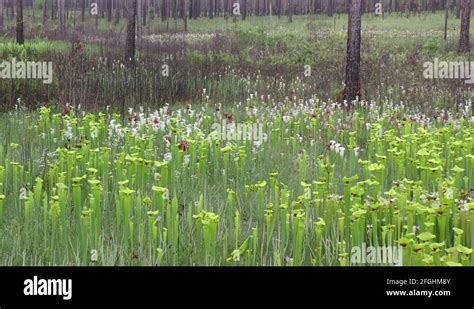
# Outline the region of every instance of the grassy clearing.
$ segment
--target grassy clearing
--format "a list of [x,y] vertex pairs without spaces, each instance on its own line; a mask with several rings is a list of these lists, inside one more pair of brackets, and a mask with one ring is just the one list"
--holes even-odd
[[[0,45],[0,54],[5,60],[13,57],[53,61],[54,83],[48,86],[32,81],[14,80],[0,84],[0,104],[7,109],[14,108],[18,99],[33,108],[47,104],[63,104],[81,105],[89,110],[103,108],[107,105],[122,106],[159,105],[181,101],[199,101],[202,89],[208,89],[212,100],[229,103],[243,101],[255,92],[283,100],[297,89],[306,99],[317,93],[322,100],[337,100],[343,88],[346,39],[344,16],[329,18],[325,16],[296,16],[293,23],[275,17],[250,17],[245,21],[224,23],[222,19],[209,19],[190,20],[189,33],[163,33],[156,30],[142,31],[138,43],[138,66],[135,72],[124,70],[121,46],[123,29],[118,27],[114,30],[93,30],[87,22],[82,31],[74,32],[79,44],[59,38],[49,42],[39,37],[21,48],[12,43]],[[449,34],[446,43],[442,38],[443,14],[437,13],[407,18],[394,14],[382,18],[366,15],[363,22],[364,30],[362,37],[362,65],[363,95],[366,100],[382,101],[386,99],[423,106],[426,112],[433,107],[453,106],[462,101],[472,99],[472,89],[461,80],[440,80],[435,83],[423,77],[423,63],[436,57],[448,60],[469,60],[469,55],[460,56],[456,53],[459,21],[454,18],[450,19]],[[161,74],[164,63],[170,67],[170,74],[164,78]],[[312,76],[305,76],[305,66],[311,66]],[[219,32],[213,25],[227,28]],[[155,19],[150,27],[161,22]],[[58,30],[50,29],[53,34]]]

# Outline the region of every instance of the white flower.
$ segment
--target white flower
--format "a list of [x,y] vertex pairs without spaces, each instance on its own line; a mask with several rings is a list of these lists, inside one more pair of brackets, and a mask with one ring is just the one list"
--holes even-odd
[[48,156],[46,157],[53,158],[54,158],[56,154],[53,150],[52,152],[48,152],[46,155]]
[[238,249],[236,249],[232,252],[231,257],[232,255],[232,260],[235,262],[239,262],[240,260],[240,250]]
[[355,147],[357,148],[354,148],[354,154],[357,158],[358,157],[360,152],[360,148],[359,147]]
[[188,166],[190,161],[190,155],[185,155],[183,158],[183,166]]
[[20,193],[19,198],[21,200],[27,200],[28,198],[28,193],[26,189],[26,187],[25,189],[24,187],[20,189]]
[[260,140],[255,140],[253,143],[256,148],[260,147],[262,143],[262,141]]
[[382,136],[382,129],[383,128],[379,127],[376,134],[378,138],[381,138]]
[[445,196],[447,199],[452,199],[453,197],[453,195],[454,193],[452,188],[448,188],[446,191]]
[[172,156],[171,152],[169,152],[165,154],[164,157],[165,161],[171,161],[172,157]]
[[339,155],[342,157],[344,157],[345,149],[345,147],[340,147],[339,150]]
[[73,137],[72,129],[69,121],[67,121],[66,124],[66,129],[64,133],[64,137],[69,140],[71,140]]
[[164,200],[168,200],[169,198],[169,192],[167,188],[165,188],[165,190],[162,195],[162,199]]
[[96,126],[92,126],[91,129],[91,137],[94,139],[98,137],[98,128]]

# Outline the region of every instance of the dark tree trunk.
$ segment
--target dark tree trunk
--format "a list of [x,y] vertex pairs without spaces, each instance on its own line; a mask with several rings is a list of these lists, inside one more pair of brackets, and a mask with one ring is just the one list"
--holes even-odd
[[66,34],[66,23],[65,4],[65,0],[58,0],[58,10],[59,18],[60,30],[63,35]]
[[127,34],[125,52],[125,61],[128,63],[129,67],[133,67],[135,64],[135,60],[136,30],[137,5],[137,0],[129,0],[127,11],[128,15],[127,28]]
[[43,24],[46,24],[48,16],[48,0],[44,0],[43,5]]
[[187,0],[181,0],[182,15],[184,26],[184,31],[187,32]]
[[163,22],[167,20],[168,18],[168,12],[167,1],[169,0],[162,0],[161,14],[161,18]]
[[10,11],[8,15],[9,15],[9,19],[12,20],[14,19],[14,9],[15,5],[14,0],[10,0],[9,4],[10,8]]
[[209,0],[209,10],[208,8],[209,14],[209,18],[212,19],[214,18],[214,6],[213,2],[216,0]]
[[110,22],[112,21],[112,0],[107,0],[107,21]]
[[347,49],[346,79],[345,81],[344,98],[349,101],[355,100],[361,96],[360,87],[361,89],[360,76],[360,54],[361,32],[361,0],[352,0],[349,10]]
[[461,0],[461,27],[460,34],[459,47],[458,49],[459,53],[465,53],[470,51],[469,37],[470,21],[470,15],[471,9],[470,4],[470,0]]
[[85,14],[86,0],[82,0],[81,3],[81,21],[84,22],[85,20]]
[[22,45],[23,43],[24,45],[24,34],[23,15],[23,0],[16,0],[17,19],[16,22],[16,33],[17,43]]
[[142,4],[142,25],[145,27],[147,24],[147,20],[148,6],[148,2],[145,0],[140,0],[142,1],[141,6]]
[[333,17],[333,0],[328,0],[327,15],[331,17],[332,15]]
[[288,4],[288,20],[289,22],[293,22],[293,8],[294,10],[293,4],[293,0],[287,0],[289,1]]
[[447,40],[447,36],[448,22],[449,10],[450,0],[445,0],[445,16],[444,33],[444,38],[445,42]]
[[115,11],[115,19],[114,23],[117,24],[119,24],[120,20],[120,7],[121,9],[120,5],[121,5],[120,1],[116,0]]
[[0,31],[3,31],[4,25],[4,0],[0,0]]

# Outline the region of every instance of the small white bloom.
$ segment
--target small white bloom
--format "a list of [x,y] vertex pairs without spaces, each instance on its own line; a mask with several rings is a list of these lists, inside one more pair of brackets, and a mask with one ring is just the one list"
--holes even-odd
[[98,137],[99,132],[97,127],[96,126],[92,126],[91,129],[91,137],[94,139]]
[[185,155],[183,158],[183,166],[188,166],[190,161],[190,155]]
[[166,188],[162,195],[163,200],[168,200],[169,198],[169,190]]
[[339,155],[342,157],[344,157],[345,149],[345,147],[340,147],[339,150]]
[[20,189],[20,193],[19,198],[21,200],[27,200],[28,198],[28,193],[26,189],[26,187],[25,189],[24,187]]
[[360,153],[360,149],[361,148],[358,147],[354,148],[354,154],[357,158],[358,157]]

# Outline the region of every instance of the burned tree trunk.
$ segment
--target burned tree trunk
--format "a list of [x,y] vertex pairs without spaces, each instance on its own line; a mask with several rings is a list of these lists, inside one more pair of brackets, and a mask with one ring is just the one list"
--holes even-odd
[[461,0],[461,27],[460,34],[459,47],[458,49],[459,53],[465,53],[470,51],[469,37],[470,21],[470,15],[471,11],[470,0]]
[[330,18],[331,17],[333,16],[333,9],[334,11],[333,4],[333,0],[328,0],[327,7],[327,14]]
[[288,20],[289,22],[293,22],[293,11],[294,9],[293,4],[293,0],[288,0]]
[[84,22],[85,18],[85,14],[86,0],[82,0],[81,3],[81,21]]
[[449,9],[450,2],[449,0],[445,0],[445,15],[444,32],[444,39],[446,42],[447,38],[448,23]]
[[121,5],[120,1],[118,1],[116,2],[115,13],[114,24],[119,24],[120,20],[121,13],[120,12],[120,7],[121,9],[120,5]]
[[4,15],[3,11],[4,5],[4,0],[0,0],[0,31],[3,31],[4,23],[4,18],[3,20]]
[[136,34],[136,28],[137,6],[137,0],[130,0],[127,9],[128,16],[127,27],[127,34],[125,52],[125,59],[130,68],[135,65],[135,56]]
[[214,17],[214,5],[213,0],[210,0],[209,3],[208,13],[209,15],[209,19],[213,19]]
[[106,6],[107,12],[107,21],[110,22],[112,21],[112,0],[107,0]]
[[349,101],[353,101],[360,97],[360,54],[361,32],[361,0],[352,0],[349,9],[348,28],[347,51],[346,76],[344,94],[344,98]]
[[46,24],[48,17],[48,0],[44,0],[43,5],[43,24]]
[[168,17],[168,9],[167,0],[162,0],[161,13],[161,18],[163,22],[167,21]]
[[66,23],[65,4],[65,0],[58,0],[58,10],[59,18],[60,30],[63,35],[66,34]]
[[24,45],[24,36],[23,17],[23,0],[16,0],[17,19],[16,22],[16,31],[17,43],[22,45],[23,43]]
[[184,30],[186,33],[188,29],[187,28],[187,1],[185,0],[181,0],[182,15],[184,26]]

